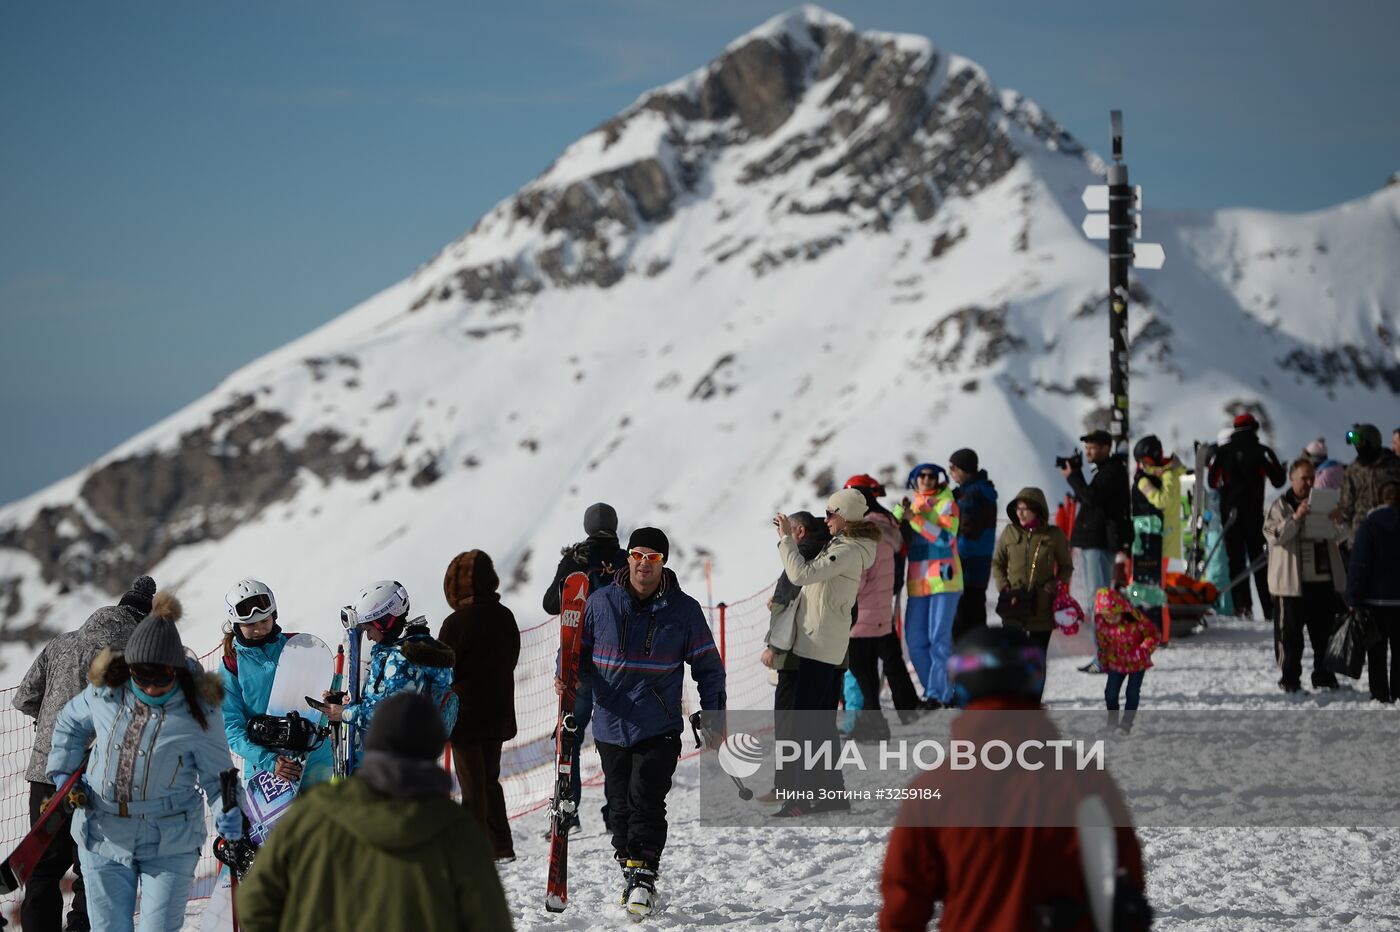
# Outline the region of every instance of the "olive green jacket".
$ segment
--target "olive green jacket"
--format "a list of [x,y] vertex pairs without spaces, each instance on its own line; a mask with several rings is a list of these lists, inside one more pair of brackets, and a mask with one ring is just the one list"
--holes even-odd
[[[1048,631],[1054,629],[1053,608],[1056,587],[1046,588],[1053,581],[1068,585],[1073,571],[1069,543],[1063,532],[1049,521],[1049,509],[1044,493],[1037,488],[1027,487],[1008,503],[1007,511],[1012,523],[1003,530],[996,543],[992,559],[992,573],[998,592],[1009,587],[1018,588],[1034,588],[1036,592],[1036,611],[1029,620],[1006,622],[1029,631]],[[1016,501],[1027,501],[1039,515],[1041,521],[1033,532],[1025,530],[1016,520]],[[1034,578],[1030,574],[1034,563]]]
[[358,776],[339,783],[319,785],[304,793],[277,825],[257,855],[253,868],[236,890],[237,917],[244,932],[464,932],[510,932],[511,917],[495,867],[492,850],[470,812],[447,797],[393,798],[376,792]]

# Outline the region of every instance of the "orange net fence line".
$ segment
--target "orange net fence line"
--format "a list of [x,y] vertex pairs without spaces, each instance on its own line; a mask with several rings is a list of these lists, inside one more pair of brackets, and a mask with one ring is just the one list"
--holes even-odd
[[[521,631],[521,651],[515,674],[516,736],[503,748],[501,778],[509,818],[515,820],[546,809],[552,799],[558,699],[553,684],[559,637],[557,619],[549,619]],[[767,599],[771,589],[766,589],[741,601],[709,607],[706,611],[728,672],[728,707],[749,709],[771,707],[772,691],[767,669],[758,662],[768,627]],[[35,721],[11,707],[18,687],[0,688],[0,856],[8,855],[29,830],[29,786],[24,776],[32,749]],[[211,894],[218,865],[206,845],[197,868],[193,897],[206,897]],[[601,764],[589,733],[578,762],[585,787],[601,785]],[[701,707],[693,679],[687,676],[683,696],[685,715]],[[21,892],[0,898],[0,914],[16,919]],[[207,671],[216,672],[222,667],[219,647],[198,658]],[[211,813],[205,812],[209,838],[214,836]],[[471,710],[463,707],[460,715],[471,715]],[[459,796],[454,775],[454,794]]]

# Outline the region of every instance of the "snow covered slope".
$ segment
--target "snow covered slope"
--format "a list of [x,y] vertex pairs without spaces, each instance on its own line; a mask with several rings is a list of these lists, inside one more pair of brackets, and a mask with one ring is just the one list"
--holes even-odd
[[[275,587],[286,625],[333,638],[337,609],[370,579],[397,577],[434,621],[446,612],[438,581],[455,553],[478,546],[494,555],[521,623],[531,621],[561,545],[580,538],[583,508],[600,499],[616,505],[626,529],[649,522],[669,530],[682,583],[701,597],[708,558],[717,599],[749,594],[776,573],[768,516],[776,509],[815,508],[851,472],[871,472],[899,484],[911,465],[973,445],[1004,489],[1035,483],[1060,492],[1051,458],[1104,413],[1107,348],[1104,251],[1081,236],[1079,192],[1103,166],[1026,97],[996,88],[981,68],[920,38],[869,32],[808,6],[741,36],[707,67],[656,90],[566,149],[555,163],[400,283],[230,376],[212,393],[115,449],[84,472],[0,511],[0,608],[8,674],[53,633],[71,627],[142,571],[179,590],[187,606],[187,641],[201,647],[214,643],[226,587],[249,574]],[[1146,217],[1146,235],[1167,245],[1167,269],[1150,275],[1133,310],[1134,424],[1182,447],[1213,434],[1239,409],[1255,410],[1283,454],[1326,432],[1336,448],[1351,421],[1393,419],[1399,387],[1400,186],[1305,217],[1245,211]]]

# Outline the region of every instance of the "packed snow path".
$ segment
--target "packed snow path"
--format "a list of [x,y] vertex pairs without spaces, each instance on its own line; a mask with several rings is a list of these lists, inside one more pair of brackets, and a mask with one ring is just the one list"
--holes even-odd
[[[1400,930],[1400,874],[1393,869],[1400,829],[1143,829],[1150,899],[1158,914],[1155,929],[1257,932],[1313,929]],[[670,835],[658,885],[664,908],[639,925],[666,930],[696,927],[837,932],[874,929],[880,903],[878,880],[888,830],[821,828],[819,816],[790,829],[707,829],[698,820],[697,762],[682,762],[670,800]],[[1157,653],[1143,686],[1143,715],[1154,709],[1367,707],[1369,700],[1362,684],[1290,697],[1279,691],[1268,630],[1263,623],[1220,619],[1207,630]],[[622,883],[598,815],[602,788],[589,786],[584,793],[584,832],[570,841],[570,909],[558,917],[543,911],[547,843],[540,836],[546,820],[538,813],[514,822],[518,861],[500,868],[517,929],[613,930],[632,926],[617,903]],[[1076,640],[1054,643],[1045,701],[1055,708],[1102,708],[1103,677],[1077,673],[1089,644],[1083,632]]]

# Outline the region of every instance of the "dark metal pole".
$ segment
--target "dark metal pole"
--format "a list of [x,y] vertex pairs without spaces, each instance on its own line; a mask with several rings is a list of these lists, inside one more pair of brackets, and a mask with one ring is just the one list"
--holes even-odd
[[1133,260],[1131,240],[1135,228],[1132,216],[1134,193],[1129,183],[1128,168],[1122,161],[1122,124],[1121,111],[1113,110],[1111,114],[1114,163],[1108,167],[1109,273],[1110,333],[1111,349],[1110,362],[1111,428],[1116,452],[1128,452],[1129,418],[1128,272]]

